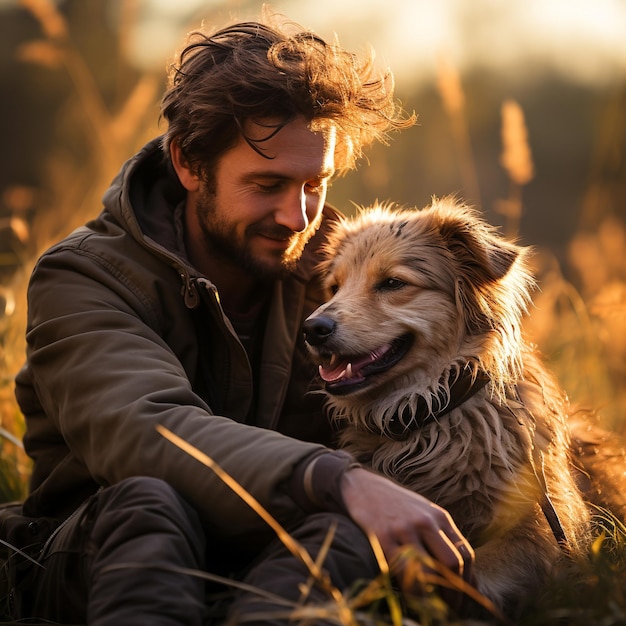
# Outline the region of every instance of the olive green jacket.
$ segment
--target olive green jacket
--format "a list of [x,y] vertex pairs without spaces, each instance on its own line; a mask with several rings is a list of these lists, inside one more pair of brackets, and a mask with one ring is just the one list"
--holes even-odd
[[205,524],[221,537],[234,538],[266,529],[266,525],[214,472],[166,440],[155,428],[162,425],[212,458],[281,523],[293,519],[301,511],[285,487],[295,467],[330,444],[330,429],[323,414],[321,394],[309,394],[315,373],[308,359],[300,328],[302,321],[321,301],[321,290],[315,274],[318,249],[329,223],[338,215],[328,206],[323,226],[308,245],[295,275],[275,285],[264,339],[256,415],[249,416],[253,377],[247,355],[220,306],[215,285],[186,262],[174,209],[184,201],[184,191],[163,156],[157,138],[125,165],[104,197],[104,210],[98,217],[47,251],[34,268],[28,294],[27,363],[17,377],[16,394],[26,420],[25,448],[34,461],[30,495],[25,504],[26,515],[65,516],[100,486],[110,485],[130,476],[149,475],[166,480],[199,510]]

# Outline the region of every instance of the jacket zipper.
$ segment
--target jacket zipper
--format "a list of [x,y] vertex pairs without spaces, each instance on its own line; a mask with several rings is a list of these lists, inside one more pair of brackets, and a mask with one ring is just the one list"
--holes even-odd
[[183,297],[185,305],[190,309],[195,309],[199,304],[200,300],[196,281],[192,280],[187,270],[183,268],[179,270],[182,283],[181,294]]

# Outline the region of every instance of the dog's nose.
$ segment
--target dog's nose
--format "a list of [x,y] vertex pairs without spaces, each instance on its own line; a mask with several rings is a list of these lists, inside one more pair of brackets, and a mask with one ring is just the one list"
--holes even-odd
[[323,344],[334,332],[336,325],[334,320],[325,316],[321,316],[317,317],[309,317],[303,324],[303,329],[305,340],[312,346],[318,346]]

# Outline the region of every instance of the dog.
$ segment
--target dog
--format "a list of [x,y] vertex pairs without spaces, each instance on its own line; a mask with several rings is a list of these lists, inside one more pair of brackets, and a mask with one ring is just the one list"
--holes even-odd
[[[590,549],[590,509],[579,486],[581,477],[593,479],[572,465],[572,438],[568,423],[568,399],[522,334],[522,320],[528,311],[535,282],[529,267],[530,249],[505,239],[473,209],[452,198],[442,198],[421,210],[378,204],[338,223],[327,244],[322,268],[329,299],[304,321],[303,331],[310,354],[318,365],[331,416],[340,427],[339,443],[361,463],[445,507],[476,550],[475,577],[477,590],[509,616],[524,598],[538,588],[557,562]],[[586,449],[584,433],[577,440],[579,453]],[[602,491],[597,483],[587,491]]]

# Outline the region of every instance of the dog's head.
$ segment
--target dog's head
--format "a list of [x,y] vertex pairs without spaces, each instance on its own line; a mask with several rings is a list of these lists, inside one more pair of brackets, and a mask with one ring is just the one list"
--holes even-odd
[[361,211],[357,217],[343,221],[337,225],[327,245],[327,258],[323,265],[329,300],[315,311],[304,323],[305,339],[334,405],[349,404],[350,409],[384,395],[389,398],[408,390],[423,397],[435,393],[443,375],[470,365],[487,372],[497,385],[504,384],[517,374],[520,366],[520,319],[529,302],[529,292],[533,282],[525,263],[527,250],[503,239],[471,209],[450,199],[443,199],[422,210],[408,210],[378,205]]

